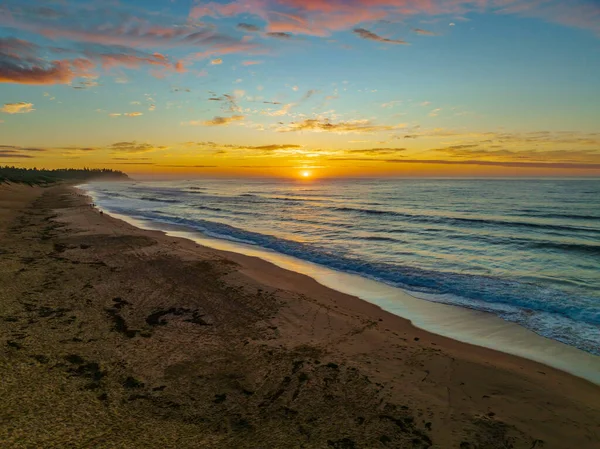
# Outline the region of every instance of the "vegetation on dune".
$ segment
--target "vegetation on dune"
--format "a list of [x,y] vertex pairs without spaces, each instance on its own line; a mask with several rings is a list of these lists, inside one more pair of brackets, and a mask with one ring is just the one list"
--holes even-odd
[[24,183],[30,185],[45,185],[65,181],[86,181],[94,179],[107,180],[124,180],[129,179],[126,173],[117,170],[107,169],[91,169],[87,168],[81,169],[55,169],[51,170],[32,168],[21,168],[12,166],[0,166],[0,184],[8,182],[17,183]]

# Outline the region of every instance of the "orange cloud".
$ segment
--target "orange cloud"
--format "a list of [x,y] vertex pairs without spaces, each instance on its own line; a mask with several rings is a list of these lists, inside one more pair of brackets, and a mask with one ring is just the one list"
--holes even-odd
[[239,23],[237,26],[238,29],[249,32],[258,32],[262,30],[261,28],[255,25],[244,23]]
[[382,37],[370,31],[363,28],[357,28],[352,31],[359,36],[364,39],[376,41],[393,44],[408,45],[407,41],[396,39],[391,39]]
[[403,124],[393,125],[377,125],[366,119],[360,120],[355,120],[333,123],[326,119],[307,119],[300,122],[293,122],[288,126],[280,128],[279,132],[303,131],[328,132],[344,134],[349,133],[370,133],[402,129],[407,126]]
[[210,120],[202,121],[202,120],[186,122],[182,124],[196,126],[202,125],[200,126],[221,126],[230,124],[230,123],[243,120],[246,116],[238,115],[227,117],[223,117],[217,116]]
[[0,107],[0,112],[11,114],[18,114],[29,113],[35,111],[32,103],[20,102],[18,103],[9,103],[5,104],[1,109]]
[[0,50],[0,83],[13,83],[39,85],[62,84],[67,84],[71,82],[79,76],[85,73],[78,70],[85,66],[84,60],[57,60],[48,63],[42,60],[22,59],[17,57],[3,58]]
[[155,146],[148,143],[139,143],[136,141],[125,141],[121,142],[117,142],[109,146],[109,149],[113,150],[114,153],[142,153],[166,149],[168,147],[162,146]]
[[558,162],[530,162],[508,161],[496,161],[474,160],[439,160],[417,159],[393,159],[384,161],[388,163],[432,164],[451,165],[468,165],[493,166],[519,168],[538,168],[561,169],[585,169],[589,170],[594,169],[600,169],[600,163],[580,163]]
[[437,34],[433,32],[426,30],[418,28],[414,28],[413,30],[416,34],[428,36],[437,36]]
[[156,65],[166,67],[171,67],[175,68],[176,66],[170,63],[167,57],[159,53],[155,53],[152,55],[144,56],[140,56],[128,54],[102,54],[99,56],[102,65],[105,69],[117,66],[124,66],[130,68],[136,68],[143,64],[152,65]]

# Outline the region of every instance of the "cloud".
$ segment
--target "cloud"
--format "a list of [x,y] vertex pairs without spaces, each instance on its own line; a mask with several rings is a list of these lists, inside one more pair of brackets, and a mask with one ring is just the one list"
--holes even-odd
[[405,148],[369,148],[367,149],[362,149],[346,150],[345,153],[350,154],[356,154],[356,153],[376,155],[384,155],[393,154],[406,151],[408,150]]
[[[116,47],[97,44],[82,44],[78,50],[54,47],[42,47],[29,42],[12,38],[0,39],[0,82],[8,82],[26,84],[69,84],[79,77],[86,78],[74,88],[92,87],[99,84],[93,80],[98,77],[93,71],[98,65],[107,71],[114,67],[137,68],[143,65],[159,66],[172,71],[181,72],[185,70],[180,63],[173,64],[166,55],[156,52],[152,54],[122,46]],[[78,55],[71,59],[59,59],[52,61],[48,61],[45,54],[57,53],[63,56],[72,53]]]
[[279,110],[271,112],[266,112],[263,114],[274,117],[278,117],[288,115],[289,112],[291,108],[295,106],[295,104],[294,103],[290,103],[282,106]]
[[[472,13],[481,13],[488,12],[515,15],[534,18],[590,30],[600,35],[600,5],[597,0],[575,0],[568,2],[561,0],[356,0],[341,1],[321,0],[235,0],[224,3],[197,1],[191,12],[191,18],[215,17],[255,16],[267,22],[266,31],[321,36],[329,36],[334,32],[353,28],[362,23],[384,20],[393,21],[406,21],[411,18],[421,16],[452,19]],[[257,32],[261,29],[250,24],[250,28],[238,27],[245,31]]]
[[249,60],[245,60],[247,61],[242,61],[242,65],[244,66],[248,66],[262,64],[263,62],[264,61]]
[[201,147],[204,149],[215,152],[212,154],[224,154],[229,152],[232,150],[253,151],[257,151],[262,153],[267,152],[276,152],[284,150],[293,150],[302,148],[302,145],[292,144],[273,144],[253,146],[249,145],[225,144],[208,141],[203,142],[188,142],[182,145],[186,147]]
[[392,101],[382,104],[381,103],[381,107],[386,108],[392,108],[398,104],[402,103],[402,101],[400,100],[392,100]]
[[179,168],[216,168],[219,166],[213,165],[157,165],[160,167]]
[[92,147],[65,147],[63,148],[58,148],[61,150],[65,150],[69,152],[73,151],[80,152],[87,152],[96,151],[100,148]]
[[297,149],[302,147],[300,145],[292,144],[272,144],[270,145],[257,146],[253,146],[239,147],[241,148],[253,150],[268,151],[273,151],[287,149]]
[[495,161],[473,160],[439,160],[417,159],[392,159],[384,161],[388,163],[432,164],[451,165],[467,165],[490,166],[521,168],[538,168],[561,169],[584,169],[593,170],[600,169],[600,163],[580,163],[558,162],[530,162],[508,161]]
[[[32,43],[13,38],[0,38],[0,82],[39,84],[68,84],[81,75],[89,74],[89,70],[96,65],[106,69],[118,66],[129,68],[138,68],[143,65],[161,66],[173,73],[186,73],[185,65],[194,59],[207,57],[211,55],[241,52],[265,52],[266,48],[259,42],[250,42],[218,32],[215,26],[189,22],[166,14],[157,14],[150,9],[137,9],[134,16],[131,9],[114,2],[107,6],[85,2],[65,2],[54,7],[61,14],[50,16],[34,12],[34,8],[23,5],[17,1],[6,0],[0,7],[0,27],[35,35],[42,39],[61,42],[62,48],[53,46],[41,47]],[[172,62],[162,51],[171,49],[190,52],[187,57]],[[154,49],[147,53],[141,49]],[[160,71],[157,76],[165,76]]]
[[[137,117],[143,115],[143,113],[141,112],[128,112],[126,113],[109,113],[108,115],[111,117],[118,117],[122,116],[131,117]],[[154,109],[149,109],[152,110]]]
[[0,145],[0,158],[18,158],[23,159],[34,158],[35,156],[26,153],[32,153],[44,152],[48,150],[44,148],[28,147],[22,147],[14,145]]
[[25,154],[21,154],[13,151],[7,150],[0,150],[0,158],[33,158],[33,156]]
[[222,109],[226,112],[234,113],[238,113],[242,111],[241,107],[237,103],[237,99],[244,96],[245,92],[242,90],[237,90],[232,94],[224,94],[221,96],[213,96],[208,99],[210,101],[215,101],[222,102]]
[[268,32],[267,31],[266,36],[279,39],[283,39],[288,40],[293,38],[293,37],[290,33],[282,32]]
[[44,152],[48,150],[46,148],[28,147],[22,147],[14,145],[0,145],[0,151],[4,151],[23,152],[23,151],[28,152]]
[[155,146],[148,143],[139,143],[136,141],[124,141],[122,142],[117,142],[112,144],[108,148],[116,153],[141,153],[154,151],[166,149],[166,146]]
[[0,107],[0,111],[8,114],[18,114],[29,113],[35,111],[32,103],[21,102],[17,103],[9,103],[5,104],[1,109]]
[[426,30],[418,28],[414,28],[413,31],[414,32],[417,34],[427,36],[437,36],[437,34],[433,32]]
[[42,85],[45,84],[67,84],[78,76],[72,69],[72,65],[70,61],[55,61],[48,63],[40,63],[43,65],[37,65],[34,63],[13,58],[10,60],[5,59],[0,59],[0,82],[5,83],[36,84]]
[[7,16],[0,19],[0,24],[25,31],[32,32],[54,40],[59,39],[113,46],[144,48],[183,48],[217,47],[241,41],[230,36],[217,32],[214,26],[206,25],[177,23],[177,19],[172,18],[171,23],[165,26],[163,21],[157,15],[150,12],[146,14],[140,8],[135,16],[124,8],[114,5],[110,8],[104,8],[95,10],[97,17],[90,17],[90,8],[70,2],[68,9],[64,7],[65,19],[60,21],[53,20],[37,15],[31,15],[18,8],[8,9]]
[[223,60],[221,58],[218,58],[211,60],[210,64],[213,65],[219,65],[223,63]]
[[116,163],[112,163],[115,165],[157,165],[153,162],[118,162]]
[[441,111],[443,109],[439,108],[437,108],[433,110],[428,114],[429,116],[430,117],[437,117]]
[[378,35],[370,31],[363,28],[357,28],[352,31],[360,37],[364,39],[382,42],[385,43],[395,44],[408,45],[408,42],[401,40],[385,38]]
[[[137,68],[143,65],[161,66],[179,71],[182,69],[177,70],[175,65],[169,61],[168,57],[160,53],[156,53],[150,54],[129,49],[121,48],[122,53],[118,53],[102,52],[102,50],[93,51],[89,50],[85,51],[86,56],[91,59],[97,59],[104,69],[109,69],[116,66],[120,66],[128,68]],[[111,49],[110,51],[115,51]]]
[[255,25],[244,23],[239,23],[237,26],[238,29],[249,32],[259,32],[263,29]]
[[49,61],[41,56],[42,48],[35,44],[19,39],[9,37],[0,39],[0,82],[5,83],[34,84],[42,85],[47,84],[68,84],[76,77],[87,74],[93,65],[81,57],[70,60],[65,59]]
[[320,91],[315,89],[310,89],[312,90],[307,91],[305,95],[303,96],[303,100],[307,100],[309,99],[314,95]]
[[304,131],[323,132],[329,132],[342,134],[351,133],[370,133],[396,130],[405,128],[405,124],[393,125],[375,125],[370,120],[364,119],[333,123],[327,119],[306,119],[300,122],[293,122],[279,129],[280,132]]
[[[531,149],[523,150],[524,145],[518,145],[516,149],[498,148],[500,145],[490,145],[491,141],[468,144],[461,144],[431,150],[437,152],[442,152],[454,158],[481,159],[499,161],[523,161],[573,163],[571,162],[584,163],[593,163],[600,162],[600,147],[587,149],[583,148],[574,150],[571,146],[567,149],[557,149],[557,144],[548,145],[552,149]],[[485,145],[489,145],[486,149]]]
[[217,116],[210,120],[202,121],[202,120],[186,122],[182,124],[196,126],[202,125],[200,126],[222,126],[227,125],[234,122],[243,120],[246,117],[242,115],[236,115],[228,117],[223,117]]

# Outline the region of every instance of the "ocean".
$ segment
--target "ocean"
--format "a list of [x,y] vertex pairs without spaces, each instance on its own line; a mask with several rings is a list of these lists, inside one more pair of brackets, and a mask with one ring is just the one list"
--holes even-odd
[[492,313],[508,321],[517,323],[539,334],[600,356],[600,180],[442,179],[341,179],[319,180],[227,179],[195,178],[189,180],[116,183],[94,183],[84,186],[101,209],[138,219],[177,226],[211,237],[260,247],[337,270],[362,276],[400,288],[419,298]]

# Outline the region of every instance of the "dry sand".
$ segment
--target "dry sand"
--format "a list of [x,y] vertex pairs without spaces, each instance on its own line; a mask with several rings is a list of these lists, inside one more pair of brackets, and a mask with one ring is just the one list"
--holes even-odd
[[139,229],[91,208],[72,188],[61,186],[46,189],[0,185],[0,447],[221,448],[596,448],[600,447],[600,386],[531,361],[427,333],[365,301],[329,289],[302,275],[284,270],[262,260],[201,247],[194,242]]

